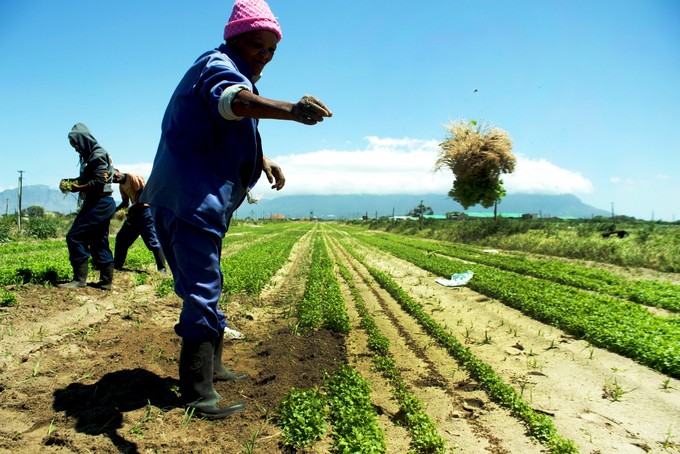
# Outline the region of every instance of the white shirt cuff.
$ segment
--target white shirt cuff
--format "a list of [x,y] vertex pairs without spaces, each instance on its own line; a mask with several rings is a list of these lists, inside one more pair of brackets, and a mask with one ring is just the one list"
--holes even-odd
[[232,121],[240,120],[244,118],[235,114],[232,109],[231,104],[236,95],[243,89],[250,91],[248,86],[243,84],[231,85],[223,91],[218,102],[218,110],[220,114],[224,119]]

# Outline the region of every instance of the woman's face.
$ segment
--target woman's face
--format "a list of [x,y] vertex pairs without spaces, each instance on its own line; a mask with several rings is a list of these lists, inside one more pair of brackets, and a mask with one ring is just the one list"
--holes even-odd
[[252,70],[254,75],[260,75],[263,69],[272,59],[276,50],[277,44],[277,35],[271,31],[265,30],[256,30],[236,36],[230,40],[230,46],[236,53]]

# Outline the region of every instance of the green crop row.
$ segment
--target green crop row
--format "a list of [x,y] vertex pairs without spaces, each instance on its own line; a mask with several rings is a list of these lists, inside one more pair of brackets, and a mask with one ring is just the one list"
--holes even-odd
[[339,270],[341,275],[348,285],[361,320],[361,328],[365,330],[368,338],[368,347],[374,354],[372,359],[376,368],[391,385],[393,394],[399,406],[400,421],[409,431],[411,435],[411,447],[415,453],[445,453],[444,439],[437,432],[436,425],[423,410],[422,404],[413,394],[404,380],[390,351],[390,341],[382,334],[370,313],[367,309],[364,301],[354,282],[349,270],[343,264],[338,263]]
[[[22,284],[29,283],[54,285],[59,282],[68,280],[72,277],[72,273],[67,246],[65,239],[33,240],[0,244],[0,285]],[[278,226],[272,225],[260,228],[244,227],[235,228],[235,232],[230,238],[231,242],[247,242],[252,241],[253,237],[264,238],[262,234],[268,235],[275,232],[292,231],[295,225],[286,225]],[[130,248],[128,252],[125,267],[132,270],[141,269],[154,263],[154,256],[147,249],[141,239],[137,239]],[[109,240],[111,250],[115,250],[115,235],[110,235]]]
[[32,254],[28,257],[24,254],[16,254],[3,257],[0,267],[0,285],[23,284],[30,283],[55,285],[58,281],[66,281],[72,277],[72,269],[68,257],[68,252],[64,243],[61,249],[51,249],[46,251],[42,254]]
[[[243,243],[247,244],[244,248],[255,246],[256,243],[274,243],[278,241],[278,237],[290,232],[292,229],[286,226],[275,231],[272,227],[266,228],[255,228],[242,226],[235,229],[236,233],[229,232],[223,244],[223,249],[230,246]],[[147,249],[140,238],[132,244],[128,252],[125,264],[125,268],[131,270],[141,270],[155,263],[153,254]],[[227,259],[227,255],[222,255],[221,260],[224,263]],[[111,248],[114,249],[115,245],[115,241],[111,239]]]
[[334,375],[326,375],[323,390],[312,389],[306,390],[292,389],[279,405],[277,423],[282,429],[281,435],[285,446],[298,450],[302,450],[318,441],[325,432],[328,420],[332,428],[333,452],[347,454],[377,454],[385,452],[384,434],[376,420],[376,412],[371,403],[369,384],[350,365],[343,365]]
[[310,269],[302,298],[297,305],[297,316],[299,328],[314,330],[321,326],[336,332],[347,333],[351,330],[345,307],[345,302],[333,270],[333,263],[330,259],[324,241],[318,236],[314,239]]
[[282,428],[281,435],[284,445],[299,451],[315,442],[326,432],[325,396],[317,389],[300,390],[292,388],[279,405],[278,412],[277,425]]
[[262,241],[240,250],[232,255],[221,259],[221,267],[223,271],[223,290],[225,294],[238,294],[257,295],[283,265],[289,257],[292,248],[304,233],[304,230],[294,230],[290,229],[270,241]]
[[383,238],[364,236],[361,240],[410,262],[421,268],[443,277],[469,269],[474,272],[474,278],[466,285],[473,290],[499,300],[504,304],[515,308],[535,319],[559,328],[592,344],[631,358],[656,370],[674,377],[680,377],[680,324],[677,317],[664,318],[652,315],[644,307],[618,299],[577,289],[553,282],[533,278],[491,267],[460,262]]
[[376,411],[371,402],[371,391],[368,382],[355,370],[348,364],[342,366],[333,376],[327,376],[325,383],[330,420],[333,428],[334,452],[346,454],[365,453],[384,453],[386,448],[383,431],[376,420]]
[[606,270],[590,268],[547,259],[531,259],[523,256],[485,253],[482,248],[436,241],[431,241],[392,234],[384,234],[385,237],[402,244],[464,260],[535,277],[583,289],[595,291],[630,300],[645,305],[664,308],[676,312],[680,311],[680,286],[665,282],[646,280],[627,280]]
[[[73,273],[69,258],[68,248],[64,239],[59,240],[47,240],[16,244],[17,248],[13,253],[8,252],[2,256],[0,263],[0,285],[21,284],[31,283],[36,284],[46,284],[55,285],[59,282],[67,281],[72,278]],[[129,250],[126,266],[131,264],[133,266],[153,262],[153,255],[148,251],[141,240],[134,243]],[[110,236],[109,241],[112,252],[115,246],[115,239]]]
[[63,239],[30,240],[19,242],[0,243],[0,256],[4,260],[13,255],[20,254],[42,253],[47,250],[58,249],[65,247],[65,240]]
[[405,311],[414,317],[430,336],[434,339],[454,357],[486,391],[493,400],[503,407],[508,408],[511,413],[526,424],[529,434],[546,446],[554,453],[574,453],[578,452],[573,442],[560,436],[553,422],[548,416],[535,412],[515,391],[512,387],[504,382],[491,367],[476,358],[472,352],[456,340],[456,338],[429,316],[418,303],[414,300],[397,284],[386,274],[368,265],[360,255],[350,247],[346,246],[348,251],[365,266],[376,281],[402,306]]
[[0,307],[13,307],[18,305],[17,299],[15,293],[4,289],[0,288]]

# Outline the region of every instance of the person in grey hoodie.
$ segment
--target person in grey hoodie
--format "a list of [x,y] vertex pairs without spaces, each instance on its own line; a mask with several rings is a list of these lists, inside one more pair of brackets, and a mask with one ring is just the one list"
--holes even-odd
[[62,192],[77,192],[82,203],[81,207],[66,237],[69,253],[69,259],[73,268],[74,279],[70,282],[59,286],[63,288],[77,288],[86,286],[89,266],[89,258],[92,257],[94,269],[100,270],[100,280],[94,286],[104,290],[110,290],[113,277],[114,263],[108,239],[110,221],[115,213],[116,205],[112,195],[113,191],[112,186],[114,170],[113,162],[108,152],[101,147],[88,128],[83,123],[76,123],[68,135],[69,142],[79,155],[80,165],[80,174],[77,178],[61,180],[60,185]]

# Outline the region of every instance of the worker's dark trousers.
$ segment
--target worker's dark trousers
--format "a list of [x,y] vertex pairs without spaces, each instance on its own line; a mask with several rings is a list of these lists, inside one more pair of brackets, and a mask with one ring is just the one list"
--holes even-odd
[[116,266],[121,266],[124,264],[128,249],[140,235],[148,249],[152,251],[157,250],[161,248],[156,232],[150,208],[147,206],[132,206],[128,211],[126,219],[116,236],[115,249],[115,258]]
[[175,292],[183,301],[182,310],[174,331],[181,337],[199,341],[217,339],[221,334],[227,325],[225,316],[218,306],[223,284],[223,277],[220,265],[222,238],[215,233],[201,229],[176,217],[172,211],[164,207],[152,206],[152,210],[155,226],[162,249],[173,275]]
[[116,205],[112,196],[105,196],[91,201],[86,199],[80,211],[76,217],[66,237],[69,254],[69,259],[73,267],[92,257],[95,269],[100,269],[105,265],[113,262],[113,257],[108,240],[110,220],[115,212]]

